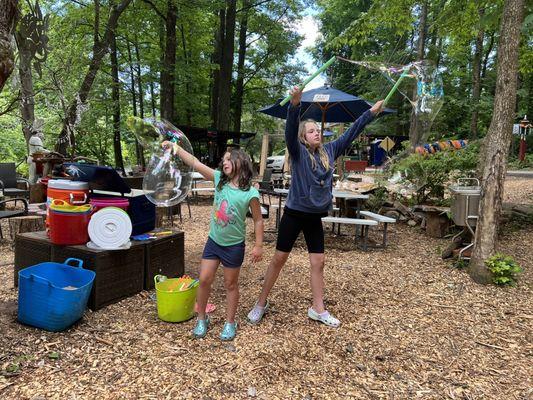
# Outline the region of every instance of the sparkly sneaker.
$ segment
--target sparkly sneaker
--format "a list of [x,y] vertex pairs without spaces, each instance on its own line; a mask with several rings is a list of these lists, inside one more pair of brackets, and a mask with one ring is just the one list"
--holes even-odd
[[208,316],[203,320],[197,319],[197,321],[192,333],[195,338],[201,338],[205,337],[210,323],[209,317]]
[[248,313],[247,317],[250,323],[255,325],[259,323],[262,319],[265,314],[268,311],[269,305],[268,299],[264,307],[260,306],[256,303],[253,309]]
[[232,323],[226,322],[222,330],[220,335],[220,339],[224,341],[230,341],[234,339],[236,335],[237,331],[237,322]]

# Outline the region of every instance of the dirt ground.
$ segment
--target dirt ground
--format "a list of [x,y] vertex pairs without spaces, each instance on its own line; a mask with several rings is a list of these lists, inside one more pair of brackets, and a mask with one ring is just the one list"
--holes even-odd
[[[62,333],[50,333],[16,323],[17,291],[13,286],[13,252],[9,240],[0,243],[0,398],[7,399],[419,399],[533,399],[533,296],[533,227],[514,225],[504,228],[500,240],[500,250],[515,257],[524,270],[516,287],[502,288],[474,284],[466,273],[440,258],[440,253],[450,240],[429,238],[417,227],[393,226],[389,235],[390,245],[384,250],[361,251],[354,248],[351,236],[336,237],[326,233],[326,300],[328,308],[343,322],[339,329],[329,328],[308,319],[307,312],[311,299],[307,254],[303,242],[298,242],[271,295],[271,311],[259,326],[246,324],[246,314],[253,305],[261,287],[262,277],[274,250],[274,242],[266,242],[264,262],[243,265],[240,282],[241,304],[238,313],[239,331],[235,342],[223,343],[218,337],[224,321],[224,291],[221,270],[214,286],[211,301],[218,306],[212,317],[212,327],[204,340],[194,340],[190,335],[194,320],[174,325],[160,321],[150,292],[144,292],[95,312],[87,311],[83,319],[72,328]],[[207,233],[209,202],[192,205],[193,218],[185,217],[182,226],[186,240],[186,272],[195,277]],[[533,200],[533,180],[509,178],[506,184],[506,201],[531,204]]]

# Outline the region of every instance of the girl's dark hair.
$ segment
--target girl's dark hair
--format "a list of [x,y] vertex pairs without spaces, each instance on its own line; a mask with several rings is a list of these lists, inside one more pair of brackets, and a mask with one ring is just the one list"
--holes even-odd
[[[232,165],[233,175],[238,174],[238,185],[240,190],[249,190],[252,183],[253,172],[251,159],[247,153],[240,149],[233,149],[229,152],[230,156],[229,160]],[[223,171],[223,158],[219,165],[219,169],[222,171],[221,178],[217,186],[217,190],[221,190],[224,185],[229,182],[232,177],[225,175]]]

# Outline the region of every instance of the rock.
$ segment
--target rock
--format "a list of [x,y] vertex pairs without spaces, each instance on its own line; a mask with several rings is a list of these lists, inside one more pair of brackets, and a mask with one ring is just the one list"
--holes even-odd
[[257,395],[257,391],[255,387],[249,387],[247,392],[249,397],[256,397]]
[[417,225],[417,222],[416,221],[411,219],[412,220],[408,220],[407,222],[408,226],[413,227]]

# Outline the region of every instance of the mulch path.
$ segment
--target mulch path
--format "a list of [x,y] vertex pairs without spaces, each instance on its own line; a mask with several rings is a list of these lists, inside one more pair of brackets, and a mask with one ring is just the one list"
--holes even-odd
[[[217,339],[224,321],[224,290],[221,270],[215,282],[211,301],[218,306],[212,317],[212,327],[205,339],[196,341],[190,337],[193,321],[173,325],[158,320],[155,302],[144,292],[95,312],[88,311],[79,323],[63,333],[50,333],[16,323],[17,295],[12,278],[13,252],[9,240],[0,242],[0,399],[15,399],[348,399],[530,399],[533,395],[533,296],[533,226],[503,229],[499,250],[515,257],[524,270],[516,287],[481,286],[472,282],[466,272],[453,268],[452,263],[441,259],[439,255],[450,239],[429,239],[420,228],[398,225],[391,228],[389,246],[384,250],[361,251],[354,248],[351,236],[326,236],[326,300],[328,308],[343,322],[340,329],[331,329],[308,319],[306,313],[311,301],[308,260],[304,242],[298,242],[271,295],[271,311],[259,326],[249,326],[244,320],[260,290],[263,274],[274,251],[274,242],[265,243],[265,260],[255,265],[247,263],[240,274],[241,304],[238,314],[239,332],[235,342],[225,343]],[[186,272],[195,277],[207,233],[209,204],[202,202],[192,206],[193,218],[185,217],[181,227],[186,233]],[[518,190],[528,194],[533,181],[517,182],[512,179],[513,201],[531,202],[531,198],[515,195]]]

